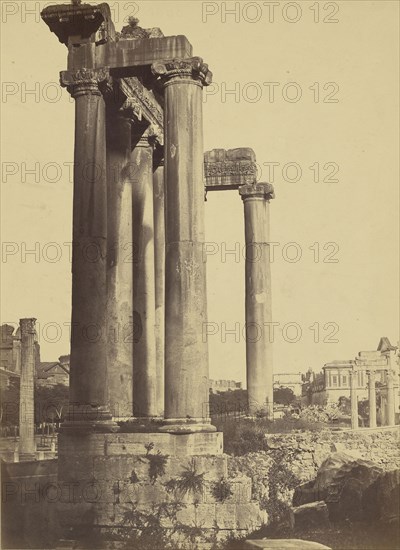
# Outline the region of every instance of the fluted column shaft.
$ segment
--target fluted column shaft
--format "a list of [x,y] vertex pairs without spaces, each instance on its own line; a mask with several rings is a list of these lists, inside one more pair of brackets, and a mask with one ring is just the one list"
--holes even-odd
[[166,218],[165,303],[165,431],[215,431],[208,418],[209,382],[208,347],[202,336],[204,324],[207,320],[206,293],[206,266],[203,251],[204,239],[204,190],[203,167],[202,102],[202,87],[211,82],[211,74],[201,58],[165,61],[153,64],[152,69],[164,86],[165,92],[164,130],[165,156],[165,214]]
[[83,69],[75,71],[65,71],[61,73],[61,84],[66,86],[75,99],[75,141],[74,164],[73,229],[72,276],[72,320],[71,343],[70,388],[70,405],[67,423],[92,429],[112,429],[111,416],[108,407],[108,392],[106,319],[107,311],[106,263],[107,247],[107,189],[106,154],[105,101],[99,87],[107,81],[109,77],[107,69]]
[[266,327],[272,322],[271,281],[269,246],[269,201],[273,196],[273,186],[264,182],[256,184],[246,184],[238,189],[244,203],[245,238],[246,246],[245,279],[246,340],[246,371],[249,413],[262,412],[273,419],[273,373],[272,344],[269,340],[269,332]]
[[369,427],[376,427],[376,396],[375,375],[375,371],[371,370],[367,371],[368,379],[368,385],[369,407]]
[[32,318],[20,319],[21,345],[21,366],[20,389],[19,418],[19,454],[33,455],[35,451],[34,426],[34,385],[35,363],[35,325],[36,319]]

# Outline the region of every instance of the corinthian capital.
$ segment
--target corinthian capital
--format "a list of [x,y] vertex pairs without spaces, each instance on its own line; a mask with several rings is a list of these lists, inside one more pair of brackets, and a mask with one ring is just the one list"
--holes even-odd
[[35,327],[36,319],[34,318],[23,318],[25,319],[20,319],[20,320],[21,333],[28,334],[26,333],[35,334]]
[[105,67],[102,68],[92,69],[83,68],[69,71],[61,71],[60,76],[60,82],[61,86],[66,87],[73,97],[75,98],[81,95],[89,94],[100,95],[102,94],[100,87],[110,84],[111,80],[109,69]]
[[269,201],[271,199],[275,198],[274,189],[272,184],[268,183],[255,183],[253,184],[246,184],[239,187],[239,193],[243,200],[251,198],[261,198]]
[[162,61],[153,63],[151,68],[152,72],[165,86],[174,81],[185,80],[191,80],[201,86],[208,86],[212,81],[212,73],[209,69],[207,64],[203,62],[203,59],[199,57],[192,57],[194,58],[182,59],[175,59]]

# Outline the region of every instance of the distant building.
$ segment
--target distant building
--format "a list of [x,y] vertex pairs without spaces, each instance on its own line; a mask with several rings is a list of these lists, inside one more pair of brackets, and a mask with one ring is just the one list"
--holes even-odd
[[395,397],[395,411],[399,411],[399,369],[398,356],[396,355],[397,347],[391,345],[387,337],[382,337],[379,342],[377,350],[371,351],[360,351],[354,360],[335,360],[324,365],[321,373],[307,373],[302,390],[302,405],[325,405],[329,403],[337,403],[341,396],[350,397],[350,371],[356,371],[357,395],[359,400],[368,399],[368,379],[367,370],[375,371],[375,381],[380,385],[380,393],[385,401],[386,375],[387,371],[391,370],[395,375],[394,379]]
[[58,362],[41,362],[36,369],[36,383],[41,386],[54,386],[60,384],[67,386],[69,385],[69,356],[61,356]]
[[240,389],[242,389],[242,384],[241,382],[237,382],[233,380],[211,380],[210,378],[209,382],[211,391],[214,393],[217,392],[223,392],[235,390]]
[[[2,387],[9,385],[10,379],[14,374],[19,378],[21,371],[21,339],[19,326],[14,334],[14,327],[5,323],[0,328],[0,378]],[[60,356],[58,362],[41,362],[40,357],[40,347],[36,336],[35,343],[35,381],[38,385],[47,386],[53,386],[58,384],[69,385],[69,368],[70,356],[66,355]]]
[[[18,327],[14,335],[14,327],[8,324],[0,325],[0,366],[5,370],[19,374],[21,373],[21,343],[20,328]],[[36,365],[40,364],[40,346],[36,337],[35,341]]]
[[273,387],[275,388],[286,387],[291,389],[296,397],[301,397],[302,393],[303,380],[304,376],[301,372],[296,373],[290,372],[284,373],[274,373],[273,378]]

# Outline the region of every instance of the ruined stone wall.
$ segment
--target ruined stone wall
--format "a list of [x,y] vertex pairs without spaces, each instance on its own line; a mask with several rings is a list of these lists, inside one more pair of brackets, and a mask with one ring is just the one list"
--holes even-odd
[[248,475],[253,472],[252,478],[257,475],[260,480],[268,478],[268,473],[273,462],[276,461],[298,478],[300,483],[313,479],[322,463],[331,453],[336,451],[349,452],[361,458],[373,461],[386,470],[400,468],[400,457],[399,446],[400,432],[398,427],[337,431],[327,430],[311,432],[266,435],[268,450],[250,454],[240,457],[231,457],[229,466],[232,471],[242,472]]

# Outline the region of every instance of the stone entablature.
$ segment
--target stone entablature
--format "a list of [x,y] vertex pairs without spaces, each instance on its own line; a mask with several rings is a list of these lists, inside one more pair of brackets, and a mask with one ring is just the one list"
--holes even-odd
[[241,185],[248,184],[254,184],[257,180],[257,167],[255,154],[253,150],[249,148],[238,148],[229,150],[221,149],[214,149],[205,153],[204,158],[204,163],[205,183],[207,191],[229,189],[238,189]]

